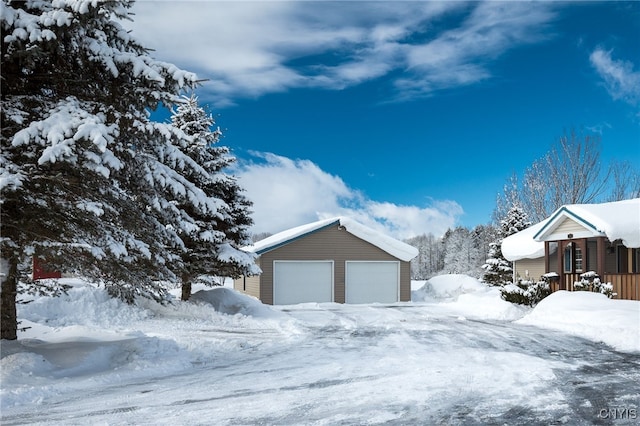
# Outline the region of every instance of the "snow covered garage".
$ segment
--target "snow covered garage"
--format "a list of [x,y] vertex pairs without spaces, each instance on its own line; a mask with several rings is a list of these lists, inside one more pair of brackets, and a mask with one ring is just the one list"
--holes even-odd
[[234,288],[257,297],[265,304],[292,304],[308,302],[369,303],[391,303],[399,301],[410,301],[410,262],[418,253],[418,249],[343,217],[319,221],[287,230],[260,241],[243,249],[258,254],[257,262],[262,271],[262,275],[242,277],[234,281]]

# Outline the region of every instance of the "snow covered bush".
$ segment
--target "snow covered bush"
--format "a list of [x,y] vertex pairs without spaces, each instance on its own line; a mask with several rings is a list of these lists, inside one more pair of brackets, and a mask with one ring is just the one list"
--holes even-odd
[[513,303],[530,306],[534,306],[551,293],[550,285],[545,280],[536,282],[519,280],[516,284],[507,284],[501,288],[501,296],[503,300]]
[[599,277],[595,271],[589,271],[580,275],[581,281],[574,282],[574,289],[578,291],[588,291],[600,293],[605,295],[609,298],[613,298],[618,294],[613,292],[613,285],[610,283],[602,283]]

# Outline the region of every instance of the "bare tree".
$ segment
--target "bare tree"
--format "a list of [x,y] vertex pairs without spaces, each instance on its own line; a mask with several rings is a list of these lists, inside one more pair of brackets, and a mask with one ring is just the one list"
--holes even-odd
[[601,169],[600,152],[600,138],[592,135],[579,136],[573,130],[569,136],[565,135],[559,139],[557,144],[541,159],[534,162],[530,168],[525,171],[521,201],[536,222],[546,218],[555,210],[565,204],[589,203],[594,201],[603,194],[606,189],[611,172],[610,168],[603,173]]
[[610,201],[619,201],[621,200],[640,197],[640,172],[634,169],[631,163],[627,161],[614,163],[611,168],[612,176],[612,188],[607,200]]
[[583,135],[572,132],[558,139],[557,143],[541,158],[535,161],[525,170],[521,183],[514,174],[505,186],[503,194],[498,197],[494,218],[502,215],[505,206],[512,205],[516,199],[532,221],[537,222],[544,220],[554,211],[563,205],[570,204],[592,203],[606,198],[605,194],[612,186],[612,178],[621,180],[619,184],[614,183],[614,192],[622,193],[622,198],[632,191],[633,185],[626,180],[633,175],[630,164],[628,172],[620,171],[614,166],[603,169],[600,156],[600,137],[596,135]]

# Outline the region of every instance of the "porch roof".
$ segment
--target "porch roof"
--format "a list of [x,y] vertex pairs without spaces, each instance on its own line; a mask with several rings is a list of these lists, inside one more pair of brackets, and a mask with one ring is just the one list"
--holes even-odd
[[597,204],[577,204],[561,206],[549,219],[548,218],[532,238],[537,241],[541,242],[553,240],[550,237],[553,232],[564,220],[568,218],[580,225],[585,229],[584,237],[606,236],[610,241],[621,240],[624,245],[631,248],[640,248],[640,198],[628,200]]
[[502,243],[502,253],[508,261],[515,261],[523,259],[534,259],[544,256],[544,241],[551,241],[547,238],[567,217],[581,225],[590,236],[606,236],[610,241],[621,240],[624,245],[630,248],[640,248],[640,198],[622,201],[598,204],[575,204],[562,206],[548,218],[524,230],[505,238]]

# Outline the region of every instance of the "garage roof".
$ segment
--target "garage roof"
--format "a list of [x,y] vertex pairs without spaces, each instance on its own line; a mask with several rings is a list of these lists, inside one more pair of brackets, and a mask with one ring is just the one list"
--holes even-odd
[[243,247],[243,250],[260,255],[292,242],[303,237],[331,226],[338,225],[342,226],[346,231],[359,238],[366,241],[393,256],[404,261],[409,261],[418,255],[418,250],[414,247],[365,226],[347,217],[335,217],[292,228],[281,232],[259,241],[249,246]]

